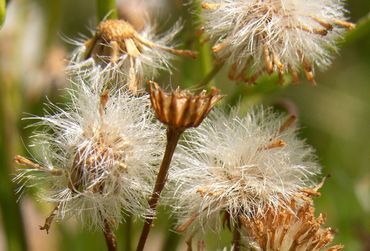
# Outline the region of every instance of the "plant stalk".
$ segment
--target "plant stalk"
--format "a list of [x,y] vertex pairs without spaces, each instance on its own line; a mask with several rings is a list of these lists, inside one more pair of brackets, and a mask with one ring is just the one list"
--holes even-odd
[[107,246],[108,250],[109,251],[117,251],[117,241],[115,235],[111,229],[107,221],[105,219],[104,223],[104,227],[103,231]]
[[241,221],[239,217],[238,218],[238,219],[234,226],[233,237],[232,243],[233,249],[233,251],[240,251],[241,243]]
[[96,0],[97,16],[99,22],[106,19],[116,19],[117,17],[117,10],[116,1],[114,0]]
[[149,204],[151,211],[152,209],[152,214],[145,220],[144,224],[138,245],[136,250],[139,251],[143,250],[152,224],[156,213],[156,208],[160,197],[160,193],[161,193],[164,187],[167,177],[168,172],[173,155],[181,135],[184,130],[176,128],[169,126],[167,129],[167,143],[164,155],[157,178],[153,192],[149,200]]
[[221,63],[215,63],[213,68],[204,78],[196,87],[197,88],[201,89],[205,89],[208,85],[222,68],[224,64],[224,62],[219,62]]

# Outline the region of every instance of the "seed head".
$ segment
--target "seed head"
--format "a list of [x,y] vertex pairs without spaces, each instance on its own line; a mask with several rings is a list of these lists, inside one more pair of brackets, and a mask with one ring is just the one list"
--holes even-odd
[[184,144],[180,147],[169,178],[176,187],[174,196],[179,225],[178,230],[183,231],[192,226],[191,231],[196,231],[203,228],[213,227],[218,231],[225,222],[233,223],[241,215],[247,218],[262,214],[266,205],[272,208],[285,207],[280,203],[281,198],[288,199],[299,190],[308,184],[312,184],[310,178],[319,172],[319,167],[315,161],[313,150],[298,138],[291,118],[286,119],[274,113],[269,109],[260,108],[250,112],[243,118],[239,118],[234,110],[229,116],[219,111],[211,113],[197,129],[190,132]]
[[229,75],[230,79],[254,82],[258,76],[265,72],[269,74],[277,72],[282,83],[284,73],[290,73],[296,82],[298,79],[298,73],[302,68],[308,80],[314,81],[314,65],[321,69],[331,64],[332,54],[337,50],[336,43],[346,29],[355,27],[354,25],[345,21],[345,11],[342,0],[313,0],[309,1],[301,0],[296,1],[290,0],[212,0],[203,2],[202,6],[204,10],[205,28],[215,44],[213,50],[221,60],[226,60],[232,65]]
[[217,89],[214,89],[208,94],[204,91],[197,95],[193,95],[187,91],[183,91],[178,88],[171,93],[167,93],[162,90],[157,83],[150,81],[149,83],[151,103],[157,117],[162,123],[175,128],[181,128],[198,127],[203,120],[219,100],[223,98]]
[[161,36],[155,36],[153,33],[154,28],[148,25],[141,33],[137,32],[132,25],[123,20],[104,20],[97,27],[94,36],[81,44],[72,57],[71,63],[69,67],[70,72],[80,75],[87,75],[95,78],[102,77],[109,80],[113,79],[123,85],[127,85],[130,90],[134,92],[141,88],[142,83],[149,78],[154,77],[159,69],[170,70],[170,60],[174,54],[195,57],[195,53],[187,50],[179,50],[169,47],[174,37],[178,32],[180,28],[178,24],[171,30]]
[[147,198],[151,191],[156,167],[160,162],[165,140],[158,124],[154,124],[147,96],[134,97],[127,93],[119,90],[110,92],[92,88],[86,83],[80,81],[78,91],[71,93],[72,102],[68,109],[64,110],[52,105],[57,113],[38,118],[40,121],[34,125],[44,129],[35,133],[35,145],[42,153],[36,164],[22,157],[16,157],[16,163],[29,167],[20,171],[18,181],[26,180],[25,185],[36,186],[43,188],[40,192],[41,198],[58,206],[48,218],[43,229],[48,230],[53,217],[64,218],[70,216],[78,216],[88,226],[93,226],[105,227],[107,223],[112,227],[116,226],[122,220],[122,212],[128,212],[136,217],[147,213]]

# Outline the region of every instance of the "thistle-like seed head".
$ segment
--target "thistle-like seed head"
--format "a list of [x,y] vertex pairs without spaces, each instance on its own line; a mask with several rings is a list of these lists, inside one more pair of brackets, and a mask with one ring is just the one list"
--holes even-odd
[[43,229],[49,230],[51,220],[55,217],[60,219],[70,216],[76,216],[81,219],[85,226],[94,227],[103,227],[108,222],[110,226],[115,227],[122,219],[122,213],[127,212],[135,216],[143,216],[147,213],[148,207],[147,198],[151,192],[154,181],[156,168],[160,162],[165,141],[160,124],[153,122],[154,116],[150,108],[150,103],[147,95],[136,97],[126,91],[119,90],[103,91],[103,84],[96,88],[90,87],[91,83],[77,82],[78,90],[71,92],[72,102],[66,110],[51,104],[55,113],[38,118],[37,127],[43,129],[35,133],[33,147],[41,152],[37,164],[17,155],[15,162],[29,168],[21,169],[17,179],[27,186],[37,186],[44,189],[40,191],[40,197],[48,202],[56,203],[57,207],[47,220]]
[[175,198],[175,211],[179,221],[178,231],[197,232],[201,229],[210,229],[221,230],[223,226],[222,216],[231,223],[235,223],[239,216],[252,217],[263,213],[264,208],[268,205],[272,208],[279,207],[281,198],[288,199],[305,186],[315,183],[309,179],[319,173],[320,168],[315,160],[312,148],[297,136],[292,117],[285,118],[272,112],[272,110],[260,108],[249,112],[245,117],[239,117],[235,109],[229,116],[220,111],[213,111],[196,130],[189,131],[185,137],[185,142],[179,146],[169,177],[170,184],[176,187],[174,196],[168,196]]
[[174,91],[170,93],[164,92],[157,83],[150,81],[149,84],[151,103],[157,117],[162,123],[174,128],[181,128],[198,127],[203,120],[219,100],[223,98],[217,89],[212,89],[211,93],[207,93],[203,90],[200,94],[194,95],[185,90],[186,91],[181,90],[178,88]]
[[321,214],[316,218],[313,212],[315,212],[311,198],[306,194],[302,193],[296,195],[297,197],[290,200],[288,208],[280,207],[277,209],[267,208],[263,215],[253,218],[241,217],[242,221],[252,246],[256,247],[257,250],[269,250],[273,251],[284,250],[336,251],[344,249],[342,245],[329,246],[334,239],[335,231],[330,228],[321,228],[325,221],[325,217]]
[[346,22],[344,2],[335,0],[232,0],[207,0],[202,3],[205,28],[214,43],[213,50],[220,60],[227,61],[232,65],[229,75],[229,79],[248,82],[254,82],[261,74],[277,72],[281,83],[283,83],[283,75],[288,72],[296,82],[299,78],[299,73],[302,69],[308,80],[314,81],[314,66],[322,69],[330,64],[333,54],[337,49],[336,43],[346,29],[354,28],[353,24]]

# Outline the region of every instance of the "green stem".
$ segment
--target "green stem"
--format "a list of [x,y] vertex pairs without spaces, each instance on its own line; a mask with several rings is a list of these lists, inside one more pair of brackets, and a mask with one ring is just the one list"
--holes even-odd
[[355,42],[359,40],[364,37],[370,33],[370,13],[361,19],[359,21],[356,25],[356,28],[352,30],[349,31],[346,35],[344,41],[342,45],[347,45]]
[[[204,33],[203,34],[199,36],[198,43],[199,54],[198,56],[201,63],[201,71],[203,75],[205,75],[212,71],[214,67],[210,44],[207,42],[203,42],[207,39]],[[194,0],[193,3],[193,8],[195,12],[195,22],[198,23],[202,24],[203,22],[201,15],[202,9],[200,0]],[[214,81],[209,81],[209,84],[214,85]]]
[[0,210],[3,227],[6,237],[6,250],[13,251],[23,251],[27,250],[27,244],[24,230],[23,219],[19,205],[16,201],[15,186],[11,179],[14,173],[12,160],[15,153],[19,151],[19,136],[17,132],[17,124],[19,115],[20,95],[19,84],[8,74],[0,70],[0,93],[2,94],[0,100]]
[[0,26],[2,25],[5,19],[6,11],[6,1],[4,0],[0,0]]
[[132,232],[134,231],[132,222],[133,220],[133,216],[131,215],[129,215],[126,219],[124,230],[125,230],[124,237],[125,235],[125,250],[129,251],[133,248],[131,248],[132,238]]
[[224,64],[224,62],[220,62],[222,63],[216,63],[213,68],[204,78],[196,87],[198,89],[206,89],[206,88],[208,85],[214,78],[217,74],[222,68]]
[[96,0],[97,16],[98,20],[101,21],[105,19],[116,19],[117,17],[117,8],[115,0]]

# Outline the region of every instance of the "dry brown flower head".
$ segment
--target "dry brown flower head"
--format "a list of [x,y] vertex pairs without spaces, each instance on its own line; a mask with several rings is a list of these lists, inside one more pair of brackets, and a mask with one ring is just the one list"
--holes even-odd
[[149,86],[151,103],[157,117],[162,123],[175,128],[186,128],[199,126],[200,124],[218,101],[223,98],[223,95],[219,95],[219,91],[214,88],[208,94],[204,89],[200,94],[194,95],[187,91],[183,91],[178,88],[174,91],[170,93],[167,93],[162,90],[157,83],[149,80]]
[[[95,35],[84,43],[86,48],[83,56],[84,60],[89,58],[93,58],[95,62],[104,66],[108,65],[110,63],[114,65],[127,61],[125,64],[130,67],[127,69],[117,69],[125,71],[122,73],[129,75],[128,79],[129,89],[136,92],[142,80],[140,75],[144,73],[137,72],[137,68],[142,68],[142,66],[136,66],[140,63],[135,61],[146,52],[147,54],[149,50],[165,51],[171,54],[194,57],[196,57],[196,53],[192,51],[176,49],[151,41],[146,37],[137,31],[135,29],[131,24],[126,21],[117,19],[115,20],[107,20],[103,21],[97,26]],[[150,57],[153,53],[149,54],[144,57]]]
[[175,54],[196,57],[194,52],[187,50],[179,50],[159,45],[145,39],[137,32],[131,24],[123,20],[104,20],[97,27],[95,36],[84,43],[87,48],[85,58],[94,57],[103,58],[101,57],[107,56],[110,62],[115,63],[119,59],[119,55],[123,53],[127,54],[130,56],[136,57],[140,55],[144,47],[154,48],[158,48]]
[[270,251],[287,250],[305,250],[316,251],[320,250],[333,251],[337,251],[342,250],[343,246],[341,245],[329,246],[334,239],[335,231],[329,227],[324,229],[322,226],[325,222],[325,217],[321,214],[315,218],[312,197],[320,194],[315,190],[306,189],[298,194],[291,200],[288,208],[280,206],[277,209],[273,208],[268,208],[264,214],[254,218],[240,217],[252,241],[255,241],[262,250]]

